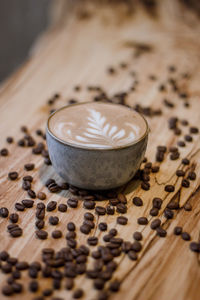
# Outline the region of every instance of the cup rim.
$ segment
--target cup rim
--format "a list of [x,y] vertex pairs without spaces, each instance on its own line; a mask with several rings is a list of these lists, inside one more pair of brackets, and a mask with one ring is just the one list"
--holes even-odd
[[[91,151],[107,151],[120,150],[128,148],[138,143],[146,137],[150,131],[149,126],[147,121],[142,114],[136,111],[135,112],[139,114],[143,119],[146,125],[146,129],[144,134],[138,139],[134,141],[131,143],[124,145],[111,148],[91,148],[87,146],[82,146],[67,142],[59,138],[50,130],[49,125],[50,119],[59,111],[68,108],[72,106],[84,105],[85,104],[91,103],[91,101],[85,101],[87,102],[82,102],[76,103],[69,105],[65,105],[61,107],[56,110],[48,117],[46,127],[46,131],[56,140],[66,146],[70,146],[74,148]],[[96,103],[113,104],[113,103],[96,102]],[[118,105],[121,106],[123,105],[114,103],[114,105]]]

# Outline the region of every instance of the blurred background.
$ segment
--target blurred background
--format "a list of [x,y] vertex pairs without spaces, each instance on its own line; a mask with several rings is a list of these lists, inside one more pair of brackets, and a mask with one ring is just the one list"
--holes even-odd
[[14,71],[24,60],[28,55],[30,49],[35,40],[42,31],[47,27],[48,23],[48,8],[51,4],[52,0],[0,0],[0,38],[1,42],[0,53],[0,83]]

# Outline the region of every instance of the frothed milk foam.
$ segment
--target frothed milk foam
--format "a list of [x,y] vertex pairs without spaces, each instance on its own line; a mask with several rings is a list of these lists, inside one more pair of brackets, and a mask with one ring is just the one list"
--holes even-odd
[[49,129],[54,135],[65,142],[82,147],[102,149],[106,149],[115,148],[128,145],[139,139],[145,134],[147,127],[144,119],[136,112],[126,107],[120,105],[103,103],[91,103],[93,102],[77,105],[73,105],[62,109],[56,112],[49,120]]

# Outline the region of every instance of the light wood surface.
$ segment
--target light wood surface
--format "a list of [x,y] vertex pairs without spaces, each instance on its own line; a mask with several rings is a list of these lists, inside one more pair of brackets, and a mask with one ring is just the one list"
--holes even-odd
[[[35,135],[35,130],[39,128],[44,130],[49,111],[47,100],[55,93],[61,94],[53,108],[57,108],[67,103],[69,99],[74,98],[80,101],[91,100],[95,94],[87,90],[87,85],[101,85],[109,95],[129,89],[135,78],[129,75],[132,70],[136,72],[139,83],[135,91],[128,96],[127,103],[132,106],[139,103],[143,106],[150,106],[156,109],[161,108],[163,112],[162,116],[147,117],[150,128],[150,134],[146,156],[154,164],[157,145],[175,146],[178,140],[182,140],[184,135],[188,132],[188,127],[181,126],[182,136],[175,136],[168,128],[168,119],[172,116],[189,120],[191,126],[200,126],[200,100],[199,77],[200,59],[199,22],[193,13],[174,2],[165,0],[160,4],[158,16],[154,18],[139,7],[134,14],[126,18],[115,8],[99,7],[90,18],[82,19],[78,17],[75,10],[70,16],[67,6],[61,4],[54,16],[55,23],[37,42],[28,61],[0,87],[0,148],[9,147],[9,157],[0,157],[0,206],[6,206],[13,213],[15,203],[27,197],[27,193],[21,189],[22,176],[28,173],[34,176],[33,190],[47,193],[46,203],[53,200],[64,204],[70,195],[68,191],[57,194],[50,194],[44,184],[46,179],[53,177],[59,180],[52,167],[44,166],[41,156],[32,155],[30,148],[20,148],[15,144],[7,145],[5,140],[7,136],[13,136],[16,142],[21,137],[20,126],[27,125],[31,134]],[[168,152],[160,166],[160,172],[151,176],[151,189],[147,191],[142,190],[137,182],[133,181],[123,188],[129,200],[127,216],[128,226],[116,225],[116,216],[95,217],[96,226],[101,221],[107,221],[109,229],[114,227],[118,229],[120,237],[132,241],[132,233],[137,230],[143,233],[142,250],[137,261],[132,263],[127,256],[122,255],[116,259],[120,264],[113,277],[122,281],[120,292],[111,295],[111,299],[142,300],[198,300],[200,292],[199,283],[200,278],[199,255],[192,253],[189,249],[189,243],[172,234],[175,226],[181,226],[191,234],[192,241],[199,241],[200,219],[200,194],[199,190],[200,176],[200,160],[199,135],[193,135],[193,142],[180,149],[180,159],[171,162]],[[1,243],[0,250],[7,250],[12,256],[29,261],[40,260],[41,248],[52,247],[58,250],[66,245],[65,239],[53,240],[50,234],[55,228],[48,225],[48,215],[58,215],[61,223],[56,227],[66,233],[66,224],[72,219],[77,225],[77,239],[79,244],[86,244],[87,236],[80,233],[79,228],[85,212],[80,201],[77,209],[68,208],[67,213],[51,212],[46,214],[46,229],[50,235],[47,241],[41,241],[35,238],[35,209],[28,209],[24,212],[19,212],[20,217],[19,224],[23,229],[23,236],[16,239],[11,238],[6,230],[8,220],[0,218]],[[137,225],[137,218],[144,215],[150,220],[154,219],[148,214],[152,204],[152,199],[158,195],[164,202],[159,215],[167,231],[167,238],[158,238],[149,226]],[[189,95],[190,108],[184,107],[182,100],[168,88],[166,92],[160,92],[158,88],[160,84],[165,83],[169,77],[175,77],[180,85]],[[190,213],[182,209],[175,211],[174,219],[166,221],[163,215],[163,210],[172,198],[178,199],[181,207],[187,202],[191,203],[193,208]],[[192,166],[197,174],[197,179],[190,182],[190,188],[181,188],[181,179],[174,174],[178,168],[189,170]],[[85,293],[84,299],[96,299],[97,293],[92,287],[92,281],[84,276],[79,276],[75,281],[76,287],[82,286]],[[133,43],[144,43],[152,46],[152,51],[143,54],[139,57],[134,57]],[[13,299],[30,299],[34,297],[26,290],[30,279],[24,271],[23,280],[26,291]],[[19,180],[11,182],[7,178],[8,171],[19,171]],[[140,196],[145,204],[141,207],[134,206],[131,201],[134,195]],[[36,166],[34,171],[24,172],[23,165],[28,162],[34,162]],[[54,294],[71,300],[71,293],[63,289]],[[169,193],[164,191],[165,184],[175,184],[175,192]],[[190,167],[182,167],[181,158],[189,157],[191,162]],[[171,109],[162,105],[165,98],[173,102],[175,107]],[[96,227],[91,233],[99,237],[99,244],[103,244],[102,235]],[[111,76],[106,71],[110,65],[117,69],[116,74]],[[50,280],[40,279],[42,289],[50,284]],[[175,65],[178,70],[174,73],[169,73],[168,69],[169,65]],[[119,67],[120,62],[128,62],[128,67],[124,70]],[[81,91],[76,93],[73,89],[75,85],[81,85]],[[185,71],[192,76],[188,79],[181,78]],[[158,78],[154,82],[148,78],[152,73]],[[1,273],[1,287],[7,278]],[[88,265],[92,265],[91,257]],[[0,299],[6,299],[1,294]],[[107,205],[105,200],[102,204]],[[35,200],[35,205],[39,200]]]

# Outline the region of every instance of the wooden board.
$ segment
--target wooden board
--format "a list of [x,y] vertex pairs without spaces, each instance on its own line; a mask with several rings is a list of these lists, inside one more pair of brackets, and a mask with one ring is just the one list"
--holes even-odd
[[[182,132],[181,136],[176,136],[168,128],[168,119],[172,116],[189,120],[190,126],[199,126],[200,112],[199,68],[200,64],[199,22],[193,13],[173,2],[165,0],[159,7],[157,17],[148,14],[139,6],[134,14],[128,17],[121,14],[122,9],[105,6],[100,7],[87,18],[82,18],[87,14],[77,14],[75,10],[68,16],[68,6],[61,2],[54,15],[55,24],[38,41],[30,57],[24,65],[2,85],[0,92],[0,146],[9,148],[9,157],[0,157],[0,205],[8,207],[10,212],[15,212],[14,204],[27,197],[27,193],[21,189],[22,177],[28,173],[34,176],[33,188],[36,192],[43,191],[48,194],[45,203],[55,199],[58,203],[65,203],[70,194],[68,191],[57,194],[50,194],[43,183],[50,177],[60,180],[51,166],[44,166],[42,157],[33,155],[30,148],[20,148],[15,144],[7,145],[5,140],[7,136],[14,136],[15,142],[23,136],[19,129],[25,124],[38,142],[42,140],[34,134],[37,128],[44,130],[50,107],[47,104],[48,99],[57,92],[61,96],[52,108],[59,108],[72,98],[81,101],[92,100],[95,94],[88,91],[88,85],[98,85],[104,88],[110,97],[116,93],[128,90],[138,81],[135,91],[129,94],[126,103],[131,106],[137,104],[163,110],[161,116],[147,117],[150,128],[150,135],[146,157],[154,164],[157,145],[176,146],[178,140],[182,140],[189,128],[180,125]],[[115,260],[119,262],[119,266],[113,276],[123,282],[119,293],[111,295],[110,299],[165,300],[199,300],[200,284],[199,256],[189,251],[189,243],[172,234],[175,226],[181,226],[191,234],[191,240],[199,241],[200,220],[199,215],[200,210],[199,195],[200,171],[199,162],[200,158],[199,135],[193,135],[193,142],[186,142],[186,147],[180,148],[180,159],[173,161],[169,159],[169,151],[160,165],[160,172],[151,175],[151,189],[147,191],[142,190],[138,182],[132,181],[123,189],[129,201],[127,216],[129,221],[127,226],[116,225],[116,216],[95,217],[96,226],[91,234],[99,237],[99,245],[104,243],[102,239],[103,235],[97,227],[100,221],[107,221],[109,229],[115,227],[119,232],[119,236],[132,242],[132,233],[137,230],[143,233],[142,249],[136,262],[131,261],[123,254]],[[19,225],[23,228],[23,236],[16,239],[11,238],[6,229],[8,221],[0,218],[1,242],[0,250],[7,250],[12,256],[29,261],[41,260],[41,248],[52,247],[58,250],[66,245],[65,239],[53,240],[50,235],[54,228],[48,224],[48,216],[58,215],[61,223],[56,227],[66,233],[66,225],[71,219],[77,224],[77,244],[86,244],[87,236],[80,233],[79,228],[85,212],[80,199],[78,209],[70,209],[64,214],[57,212],[47,213],[45,230],[50,234],[48,240],[42,241],[35,238],[35,209],[30,209],[20,213]],[[152,204],[152,198],[158,196],[164,200],[159,216],[167,231],[167,238],[158,238],[149,225],[143,226],[137,224],[137,217],[146,216],[150,222],[153,218],[149,214]],[[97,293],[92,287],[92,281],[84,276],[78,276],[75,282],[76,287],[81,286],[85,291],[84,299],[97,299]],[[194,169],[197,175],[196,181],[190,181],[190,188],[181,188],[181,179],[176,176],[176,170],[181,168],[187,171]],[[181,207],[172,220],[166,220],[163,216],[163,210],[172,199],[177,199]],[[175,78],[183,91],[187,93],[190,106],[187,108],[183,105],[185,101],[172,91],[168,82],[169,78]],[[24,271],[23,280],[25,292],[13,299],[30,299],[34,297],[28,291],[29,276]],[[150,46],[151,51],[145,51],[138,58],[135,54],[137,46],[143,44]],[[8,172],[17,170],[20,175],[19,180],[11,182],[7,178]],[[136,195],[142,197],[144,204],[141,208],[134,206],[131,200]],[[26,162],[35,162],[35,171],[25,172],[23,167]],[[54,294],[70,300],[72,293],[63,289]],[[165,184],[175,184],[175,190],[172,194],[164,191]],[[44,287],[50,286],[50,279],[40,279],[41,287],[38,296]],[[162,105],[165,98],[174,103],[174,109]],[[190,160],[190,166],[181,166],[181,160],[187,156]],[[185,211],[182,207],[188,201],[193,207],[191,212]],[[112,65],[116,70],[116,74],[110,76],[106,69]],[[159,91],[160,84],[165,84],[168,88],[163,93]],[[171,74],[168,69],[171,64],[178,70]],[[1,287],[6,281],[6,276],[1,273]],[[126,69],[119,68],[122,61],[128,64]],[[73,91],[76,84],[82,87],[80,92]],[[148,79],[151,74],[156,76],[156,80]],[[136,71],[136,79],[129,74]],[[182,78],[185,73],[190,74],[189,78]],[[103,200],[100,204],[106,206],[107,202]],[[91,257],[88,264],[92,265],[93,261]],[[1,294],[0,299],[6,299]]]

